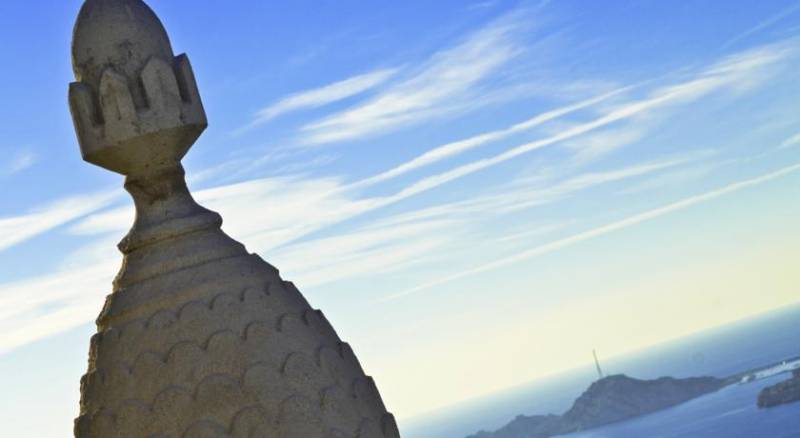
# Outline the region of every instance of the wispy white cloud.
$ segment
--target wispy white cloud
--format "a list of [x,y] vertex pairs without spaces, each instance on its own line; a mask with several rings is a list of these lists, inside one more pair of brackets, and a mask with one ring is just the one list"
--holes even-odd
[[[619,169],[601,172],[589,172],[568,179],[545,190],[550,194],[545,198],[560,198],[567,194],[582,190],[599,185],[625,180],[655,173],[684,164],[694,159],[692,158],[680,158],[676,159],[639,164]],[[514,202],[519,207],[524,206],[526,202],[518,203]],[[541,189],[533,192],[541,192]]]
[[[96,236],[92,243],[66,259],[56,272],[13,283],[0,284],[0,328],[5,334],[0,341],[0,353],[91,321],[96,315],[118,265],[119,256],[114,249],[114,241],[131,226],[134,216],[133,207],[126,205],[90,215],[70,228],[71,232],[85,236]],[[370,208],[375,201],[345,197],[338,179],[301,179],[297,177],[274,177],[223,186],[196,192],[197,201],[224,214],[226,231],[248,244],[249,249],[264,253],[332,223],[336,223]],[[57,203],[39,213],[0,222],[0,244],[9,244],[23,237],[19,233],[43,232],[53,226],[90,213],[107,203],[107,196],[103,195],[96,198],[77,197]],[[353,244],[349,248],[353,260],[369,262],[357,253],[371,250]],[[317,277],[332,279],[339,275],[321,266]],[[398,263],[404,258],[399,251],[392,255]],[[389,243],[397,240],[386,236],[383,241]],[[310,284],[318,281],[313,275],[309,275]],[[410,255],[416,251],[404,248]],[[303,266],[297,262],[288,266]]]
[[0,285],[0,304],[3,309],[0,313],[0,329],[3,333],[0,343],[0,355],[13,349],[63,332],[91,321],[97,316],[103,299],[108,293],[111,280],[118,265],[111,263],[96,263],[92,265],[84,265],[81,269],[71,271],[67,270],[18,283]]
[[583,135],[570,142],[565,143],[565,146],[574,152],[573,163],[578,164],[582,164],[590,162],[612,153],[626,146],[637,143],[645,137],[651,128],[650,123],[640,121],[637,123],[632,123],[619,127],[612,127]]
[[225,175],[217,179],[221,182],[234,181],[262,176],[263,177],[265,173],[271,176],[290,175],[294,175],[311,172],[316,169],[330,164],[336,161],[340,157],[335,154],[314,154],[313,157],[305,158],[294,156],[287,150],[275,151],[254,159],[242,159],[236,160],[235,166],[228,166],[229,168]]
[[[350,231],[287,245],[272,252],[270,257],[299,280],[304,287],[315,287],[339,280],[385,273],[422,265],[443,257],[455,257],[463,248],[465,242],[470,242],[470,250],[474,250],[475,245],[503,246],[512,245],[538,238],[566,227],[569,223],[554,223],[528,230],[511,232],[498,236],[481,231],[483,225],[520,209],[557,202],[589,188],[655,173],[686,162],[686,160],[669,160],[609,171],[582,174],[566,180],[532,188],[523,181],[504,186],[499,190],[469,199],[397,213]],[[384,199],[376,201],[373,205],[383,205]]]
[[520,44],[513,36],[523,26],[515,14],[496,20],[471,36],[460,45],[437,53],[417,72],[389,88],[375,97],[355,107],[326,117],[303,127],[301,141],[305,143],[320,144],[363,137],[391,130],[442,114],[453,109],[453,102],[469,94],[477,84],[486,79],[522,51]]
[[[474,194],[466,199],[388,215],[372,225],[332,235],[311,235],[324,228],[405,199],[467,175],[552,144],[559,143],[666,106],[692,102],[717,90],[735,89],[740,83],[767,79],[760,69],[782,59],[781,47],[771,47],[728,58],[681,83],[656,89],[642,99],[623,101],[592,121],[571,125],[553,135],[509,149],[501,153],[421,179],[390,195],[369,197],[358,191],[359,184],[346,185],[341,178],[272,177],[221,186],[197,192],[198,201],[224,214],[226,230],[258,252],[270,252],[288,272],[304,284],[315,286],[372,272],[389,272],[454,248],[458,240],[482,221],[524,208],[557,201],[590,187],[651,175],[688,162],[681,159],[636,164],[626,168],[568,176],[560,174],[553,180],[519,181],[492,193]],[[92,319],[117,265],[97,256],[94,263],[80,263],[57,273],[10,284],[0,284],[0,308],[9,313],[0,313],[0,327],[10,335],[0,342],[0,352]],[[0,250],[82,216],[88,216],[70,229],[84,235],[101,235],[100,239],[118,239],[111,232],[123,232],[132,225],[133,211],[127,206],[90,214],[111,204],[113,195],[99,195],[66,199],[20,217],[0,219]],[[661,208],[496,262],[514,264],[518,257],[532,257],[629,226],[782,175],[778,172]],[[492,141],[492,135],[503,135],[509,129],[518,132],[536,124],[546,122],[610,96],[604,95],[535,117],[515,126],[488,133],[474,142]],[[506,243],[542,235],[553,230],[509,233]],[[469,143],[444,149],[433,160],[443,159],[475,146]],[[53,318],[50,330],[32,328],[46,318]],[[496,268],[491,264],[458,275],[465,276]],[[429,157],[404,169],[426,166]],[[786,168],[784,174],[798,169]],[[30,291],[42,291],[40,297]],[[439,281],[451,281],[459,276]]]
[[222,213],[225,218],[225,230],[238,239],[245,241],[250,248],[260,252],[275,248],[329,225],[340,222],[374,208],[378,201],[370,198],[363,199],[342,190],[342,182],[337,178],[302,179],[297,177],[278,177],[256,180],[202,191],[197,194],[198,200],[204,205]]
[[[393,194],[375,197],[362,197],[358,188],[365,183],[344,184],[340,178],[273,177],[222,186],[198,192],[197,197],[201,202],[222,213],[226,220],[225,229],[237,238],[247,242],[254,251],[282,251],[287,255],[296,254],[311,245],[280,248],[312,233],[370,211],[396,203],[462,177],[543,147],[574,138],[612,124],[676,102],[689,102],[750,76],[759,76],[759,68],[781,59],[777,52],[762,49],[728,58],[703,71],[686,82],[659,88],[644,99],[629,101],[610,109],[608,113],[593,121],[572,126],[552,136],[512,148],[498,155],[482,159],[411,183]],[[462,213],[479,216],[488,211],[503,214],[559,200],[573,193],[598,185],[646,175],[683,164],[691,159],[684,158],[641,164],[613,171],[588,173],[554,182],[543,181],[544,185],[518,184],[498,192],[406,213],[385,220],[399,222],[412,220],[432,221],[458,217]],[[72,228],[78,233],[122,232],[130,226],[133,211],[129,206],[90,216]],[[518,130],[557,117],[561,114],[609,97],[604,95],[574,105],[540,115],[507,129]],[[325,247],[334,242],[335,246],[348,247],[334,239],[313,243]],[[445,156],[456,149],[447,148],[436,157]],[[321,274],[312,282],[322,282],[325,276]],[[487,135],[504,135],[505,129]],[[366,179],[375,181],[385,177],[378,176]],[[291,264],[291,256],[286,256],[285,263]],[[425,165],[427,159],[415,162]],[[359,234],[347,238],[360,239]],[[363,248],[354,251],[366,254]]]
[[[319,211],[318,219],[313,226],[299,217],[277,214],[273,211],[261,218],[262,223],[282,222],[266,234],[253,218],[243,214],[241,222],[234,213],[226,222],[239,237],[250,237],[256,240],[257,248],[272,248],[329,224],[406,199],[481,170],[510,160],[524,154],[586,134],[593,131],[667,105],[690,102],[719,89],[749,81],[754,77],[767,79],[760,69],[779,61],[786,54],[783,46],[769,46],[729,57],[705,70],[691,80],[657,89],[647,99],[630,101],[612,108],[608,114],[589,122],[572,126],[549,137],[517,146],[497,155],[472,162],[436,175],[425,177],[390,196],[370,199],[358,199],[346,193],[376,181],[384,180],[413,168],[421,166],[499,135],[506,135],[503,130],[465,140],[464,144],[447,146],[431,157],[415,159],[408,163],[363,181],[346,186],[336,179],[307,181],[290,178],[266,178],[199,192],[197,197],[218,205],[220,210],[240,211],[237,206],[247,207],[268,202],[283,206],[280,212],[305,211]],[[609,94],[537,116],[507,129],[522,130],[609,97]],[[89,218],[94,224],[79,224],[75,230],[86,233],[89,229],[108,230],[111,223],[119,223],[124,214],[118,211]],[[286,208],[301,204],[301,209]]]
[[695,157],[678,158],[639,164],[612,170],[595,172],[586,172],[570,177],[556,180],[519,178],[482,195],[467,200],[439,206],[433,209],[443,215],[452,215],[460,211],[471,214],[477,214],[481,212],[490,212],[494,214],[507,214],[525,209],[553,203],[564,199],[578,192],[599,186],[654,174],[672,168],[694,161]]
[[504,235],[495,239],[496,242],[524,242],[533,237],[540,237],[565,228],[573,223],[575,221],[566,221],[561,223],[552,223],[544,225],[531,227],[530,229],[525,230]]
[[436,147],[407,162],[372,177],[359,181],[358,186],[364,186],[382,182],[468,151],[495,141],[501,140],[516,134],[528,131],[536,127],[548,122],[596,104],[629,90],[634,87],[625,87],[570,105],[552,110],[539,114],[524,121],[505,128],[484,133]]
[[286,113],[299,110],[316,108],[363,93],[384,83],[396,73],[397,69],[383,69],[359,75],[315,89],[299,92],[284,98],[258,111],[251,122],[240,131],[258,126]]
[[645,99],[629,101],[614,108],[608,113],[592,121],[572,126],[552,136],[516,146],[492,157],[484,158],[423,179],[403,190],[397,197],[408,197],[431,189],[446,183],[513,159],[536,150],[572,139],[601,128],[645,114],[657,109],[693,102],[702,97],[725,88],[738,92],[745,82],[749,86],[767,80],[765,69],[777,63],[788,55],[788,49],[782,45],[773,45],[759,48],[728,57],[704,70],[690,80],[673,85],[658,88]]
[[[220,186],[198,191],[194,195],[198,202],[223,214],[225,220],[224,229],[237,238],[246,242],[253,250],[263,251],[272,249],[329,224],[335,223],[367,210],[377,203],[374,199],[361,199],[342,190],[343,185],[338,178],[303,178],[294,176],[264,178]],[[120,233],[130,227],[134,215],[133,206],[128,205],[90,215],[70,228],[73,233],[84,235],[102,234],[113,232]]]
[[283,271],[300,280],[303,287],[314,287],[343,279],[351,279],[359,276],[374,275],[406,269],[411,265],[425,262],[430,254],[434,253],[459,235],[456,228],[459,224],[456,218],[394,224],[380,222],[358,230],[291,245],[272,253],[272,259],[278,263]]
[[90,322],[95,319],[109,290],[113,277],[120,265],[120,256],[116,251],[113,238],[109,237],[97,240],[65,257],[60,266],[55,271],[24,280],[0,284],[0,331],[3,335],[0,339],[0,355],[26,344],[50,337]]
[[701,164],[678,169],[677,170],[661,174],[647,179],[638,184],[623,189],[619,193],[626,195],[645,193],[651,193],[656,190],[663,190],[668,187],[683,185],[700,179],[708,175],[718,167],[718,164]]
[[218,185],[225,183],[235,182],[253,179],[259,177],[264,177],[263,173],[268,172],[271,176],[289,172],[281,172],[280,169],[292,168],[297,172],[308,170],[332,160],[331,155],[318,154],[312,159],[299,159],[299,151],[293,148],[274,147],[266,148],[261,147],[252,155],[244,155],[218,163],[208,168],[187,175],[187,182],[191,185],[195,183],[214,182]]
[[[0,330],[4,335],[0,339],[0,355],[27,344],[50,337],[90,322],[97,316],[115,273],[119,269],[120,257],[114,247],[115,236],[104,236],[66,258],[59,269],[54,272],[17,282],[0,284]],[[291,246],[270,254],[270,260],[278,263],[283,272],[302,280],[302,287],[308,288],[346,278],[352,278],[360,275],[390,272],[405,268],[444,243],[452,234],[444,233],[446,222],[408,223],[398,226],[378,224],[356,233],[333,236]],[[270,225],[261,224],[268,228],[261,231],[277,233],[276,239],[265,239],[269,241],[280,240],[285,231],[269,229]]]
[[787,148],[800,146],[800,133],[798,133],[788,138],[784,141],[783,141],[779,147],[781,149],[785,149]]
[[[322,228],[394,201],[393,197],[358,199],[336,179],[306,180],[284,177],[264,179],[210,189],[197,193],[200,202],[222,212],[226,220],[226,230],[259,252],[269,251],[269,257],[305,287],[314,287],[340,280],[379,273],[388,273],[420,264],[458,249],[470,231],[475,231],[484,220],[508,213],[521,206],[555,202],[579,191],[600,185],[655,173],[688,161],[676,159],[639,165],[603,172],[588,172],[553,184],[530,188],[525,178],[504,188],[505,198],[491,193],[468,200],[396,213],[351,231],[300,241],[296,240]],[[60,270],[52,274],[0,286],[0,326],[7,334],[0,342],[0,353],[88,322],[94,317],[118,264],[119,255],[114,250],[113,241],[119,237],[108,232],[122,232],[130,226],[134,214],[130,207],[121,207],[88,217],[72,228],[74,232],[105,235],[66,259]],[[504,240],[493,236],[488,240],[512,245],[563,228],[562,223],[543,229],[509,233]]]
[[760,22],[754,26],[735,36],[724,43],[721,47],[721,49],[726,49],[766,29],[771,27],[780,21],[796,12],[800,11],[800,3],[795,4]]
[[135,212],[133,205],[127,205],[95,213],[90,213],[70,227],[68,231],[74,235],[85,236],[100,235],[115,232],[122,232],[134,224]]
[[[652,174],[689,161],[684,158],[644,164],[605,172],[587,173],[544,187],[530,188],[525,183],[506,185],[500,190],[467,200],[437,205],[390,215],[378,221],[348,232],[288,245],[273,252],[270,256],[281,263],[282,268],[301,279],[304,286],[316,286],[341,279],[392,271],[407,267],[413,263],[424,263],[443,254],[454,255],[465,240],[475,244],[488,238],[476,236],[485,222],[524,208],[562,200],[580,191],[601,185]],[[494,243],[518,241],[547,234],[563,227],[563,223],[539,228],[499,238],[489,237]]]
[[631,216],[622,220],[580,233],[546,244],[488,263],[437,279],[389,296],[384,297],[380,301],[390,301],[408,296],[447,283],[467,277],[498,269],[536,257],[542,256],[571,246],[633,226],[656,219],[668,214],[678,211],[742,190],[756,186],[791,174],[800,170],[800,162],[757,177],[736,182],[715,190],[691,197]]
[[[679,159],[651,163],[605,172],[588,173],[546,186],[530,187],[525,180],[503,187],[500,194],[490,193],[467,200],[436,205],[389,215],[378,221],[344,232],[301,240],[327,226],[343,222],[356,216],[401,200],[394,195],[384,197],[364,198],[347,189],[337,179],[301,179],[297,177],[277,177],[218,187],[197,192],[196,196],[201,203],[222,213],[225,218],[225,230],[246,243],[250,249],[266,255],[305,287],[313,287],[356,276],[395,271],[429,259],[448,247],[452,250],[470,230],[476,231],[483,221],[524,208],[556,201],[594,186],[650,174],[686,162]],[[125,206],[88,216],[70,229],[81,235],[121,233],[132,225],[133,207]],[[544,234],[550,230],[541,230],[538,235]]]
[[0,167],[0,176],[10,176],[26,170],[35,164],[38,160],[38,156],[33,152],[29,150],[21,150],[14,153],[9,157],[7,162]]
[[120,194],[117,190],[89,195],[75,196],[62,199],[23,215],[0,218],[0,251],[10,248],[10,247],[68,222],[79,218],[108,205]]

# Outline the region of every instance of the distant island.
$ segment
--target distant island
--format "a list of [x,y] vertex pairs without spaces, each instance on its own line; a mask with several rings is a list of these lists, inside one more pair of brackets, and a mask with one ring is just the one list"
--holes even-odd
[[716,391],[726,385],[726,380],[712,377],[702,377],[679,379],[664,377],[654,380],[641,380],[622,375],[613,375],[601,379],[593,383],[574,403],[570,410],[562,415],[549,415],[519,416],[501,429],[493,432],[482,431],[467,438],[545,438],[594,428],[662,410],[682,403],[708,393]]
[[759,395],[757,403],[760,408],[768,408],[784,404],[800,401],[800,369],[793,370],[793,375],[790,379],[772,386],[763,389]]

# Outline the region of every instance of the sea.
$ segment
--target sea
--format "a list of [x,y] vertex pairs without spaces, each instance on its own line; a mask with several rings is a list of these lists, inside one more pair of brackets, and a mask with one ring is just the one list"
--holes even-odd
[[[604,361],[603,365],[608,374],[623,374],[642,379],[652,379],[664,376],[678,377],[713,376],[722,378],[777,363],[800,356],[800,304],[666,343],[625,356]],[[788,373],[747,384],[735,384],[675,407],[623,422],[565,436],[572,438],[640,438],[677,437],[720,438],[800,438],[800,402],[768,409],[759,409],[756,405],[757,396],[761,389],[789,378]],[[591,365],[570,370],[558,375],[405,421],[399,423],[404,438],[464,438],[481,430],[497,430],[519,415],[560,414],[569,409],[573,402],[597,377],[595,367]]]

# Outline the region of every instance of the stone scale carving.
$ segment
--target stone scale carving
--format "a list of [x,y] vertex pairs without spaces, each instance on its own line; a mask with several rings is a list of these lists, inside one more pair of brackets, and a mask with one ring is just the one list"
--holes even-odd
[[69,86],[69,103],[84,160],[126,176],[125,187],[132,196],[137,210],[134,226],[118,246],[125,258],[97,322],[98,332],[91,340],[88,371],[81,383],[80,417],[74,422],[76,438],[332,437],[383,438],[400,437],[393,416],[387,412],[373,380],[365,375],[351,348],[340,340],[322,312],[312,309],[294,285],[281,279],[277,270],[221,231],[221,216],[198,205],[188,191],[180,161],[207,126],[206,115],[187,55],[174,56],[166,31],[153,11],[140,0],[88,0],[82,7],[74,29],[72,52],[76,82]]

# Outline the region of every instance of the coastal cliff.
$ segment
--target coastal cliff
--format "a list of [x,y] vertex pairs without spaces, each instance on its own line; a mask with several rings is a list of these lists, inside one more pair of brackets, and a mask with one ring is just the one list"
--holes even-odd
[[544,438],[593,428],[625,420],[674,406],[707,393],[715,391],[725,385],[723,380],[710,377],[679,379],[664,377],[654,380],[639,380],[623,375],[607,376],[595,382],[576,400],[571,408],[562,415],[549,415],[519,416],[504,427],[494,432],[483,431],[467,438]]
[[791,379],[763,389],[759,395],[758,400],[758,406],[761,408],[768,408],[784,404],[800,401],[800,369],[794,371]]

